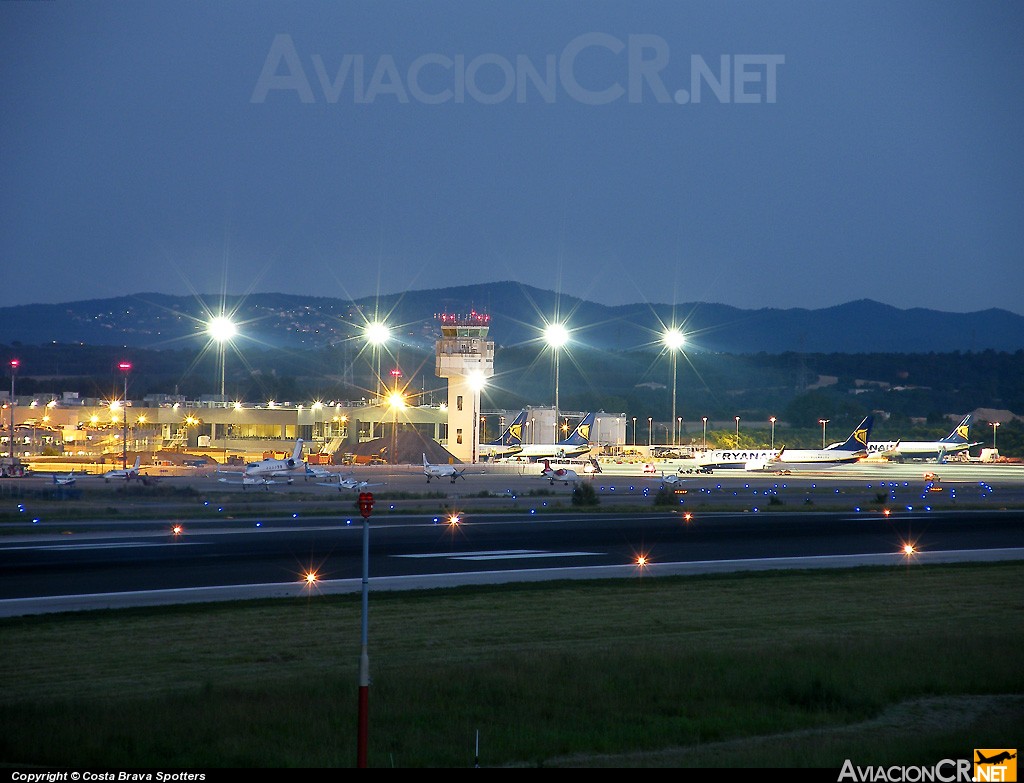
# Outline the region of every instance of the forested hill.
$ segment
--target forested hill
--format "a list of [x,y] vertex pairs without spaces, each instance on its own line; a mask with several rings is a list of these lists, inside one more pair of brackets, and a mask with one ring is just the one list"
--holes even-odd
[[0,308],[0,344],[78,343],[149,348],[191,348],[205,340],[205,323],[224,306],[240,326],[240,339],[266,346],[316,348],[361,337],[363,325],[379,317],[396,327],[396,341],[419,348],[431,348],[438,332],[438,313],[469,313],[472,309],[491,316],[491,338],[500,346],[516,346],[536,341],[545,322],[559,319],[568,323],[574,343],[612,351],[657,347],[664,326],[676,323],[687,333],[687,350],[738,354],[775,353],[936,353],[985,351],[1014,352],[1024,348],[1024,317],[998,308],[971,313],[951,313],[926,309],[899,309],[867,299],[822,309],[741,309],[714,303],[687,303],[674,306],[642,303],[612,307],[513,282],[417,291],[358,300],[277,294],[252,294],[244,297],[182,296],[143,293],[108,299]]

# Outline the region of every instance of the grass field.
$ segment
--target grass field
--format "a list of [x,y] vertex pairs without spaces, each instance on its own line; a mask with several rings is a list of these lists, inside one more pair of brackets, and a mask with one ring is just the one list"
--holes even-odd
[[[454,768],[474,766],[493,767],[840,767],[846,758],[858,765],[932,765],[944,758],[969,758],[974,747],[1017,747],[1024,732],[1024,671],[1020,638],[1024,625],[1024,563],[988,563],[496,586],[371,595],[368,623],[370,672],[368,763],[369,767]],[[51,615],[0,620],[0,764],[75,768],[315,768],[356,766],[361,596],[311,596],[301,599]]]

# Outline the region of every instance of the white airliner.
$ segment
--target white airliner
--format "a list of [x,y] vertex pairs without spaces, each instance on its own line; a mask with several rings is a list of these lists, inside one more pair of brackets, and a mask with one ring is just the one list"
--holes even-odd
[[358,492],[370,487],[383,485],[384,482],[371,483],[366,481],[357,480],[350,475],[339,474],[336,481],[318,482],[318,486],[337,488],[340,491],[350,490]]
[[698,470],[740,469],[751,471],[778,471],[819,468],[840,464],[856,462],[866,457],[873,416],[866,416],[845,442],[830,445],[824,449],[799,450],[793,449],[753,449],[713,450],[697,455]]
[[784,447],[773,457],[749,462],[743,468],[749,471],[780,471],[812,469],[858,462],[867,456],[867,449],[874,417],[869,415],[862,420],[844,442],[833,444],[823,449],[799,449],[791,450]]
[[581,421],[569,437],[557,443],[545,444],[538,443],[530,444],[524,444],[521,449],[512,456],[516,458],[526,458],[534,461],[538,461],[543,458],[560,459],[568,459],[581,456],[591,451],[590,432],[595,420],[595,413],[588,413]]
[[869,443],[868,454],[898,460],[908,459],[917,460],[934,460],[941,463],[946,456],[967,450],[981,442],[969,442],[969,431],[973,415],[968,413],[948,435],[941,439],[933,441],[902,441]]
[[496,459],[515,455],[522,451],[523,447],[522,440],[522,432],[527,416],[527,410],[522,410],[509,425],[497,440],[479,444],[479,453],[481,458]]
[[454,465],[449,464],[435,465],[429,463],[424,452],[423,452],[423,471],[428,484],[432,478],[450,478],[451,483],[455,483],[456,479],[461,477],[465,478],[466,467],[461,470],[456,469]]
[[[303,440],[298,439],[290,457],[283,459],[266,459],[247,464],[242,471],[234,471],[218,470],[216,473],[240,476],[247,479],[266,478],[285,478],[290,484],[297,476],[307,480],[311,475],[323,478],[315,472],[302,460]],[[239,483],[228,481],[224,483]]]

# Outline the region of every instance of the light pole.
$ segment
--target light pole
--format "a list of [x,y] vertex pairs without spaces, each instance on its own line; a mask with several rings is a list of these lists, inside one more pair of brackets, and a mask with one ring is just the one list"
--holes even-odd
[[[991,425],[993,429],[993,452],[996,452],[996,429],[1000,426],[1000,422],[992,422]],[[13,432],[13,426],[12,428],[12,434]]]
[[364,332],[365,339],[369,342],[372,347],[372,351],[375,362],[375,394],[378,400],[381,398],[381,372],[380,368],[381,358],[381,350],[386,342],[390,339],[391,333],[390,327],[384,322],[376,321],[365,325]]
[[739,425],[740,417],[735,415],[735,422],[736,428],[735,426],[736,444],[738,448],[739,442]]
[[567,328],[561,323],[548,324],[544,331],[544,339],[554,352],[555,370],[554,411],[554,442],[558,441],[559,394],[560,349],[568,340],[569,334]]
[[14,450],[15,411],[15,378],[16,372],[20,366],[20,360],[15,358],[10,360],[11,382],[10,409],[9,455],[11,459],[10,468],[12,476],[15,464],[14,459],[15,455]]
[[653,443],[653,417],[648,417],[649,427],[649,448]]
[[123,416],[122,417],[123,426],[122,443],[122,469],[126,471],[127,463],[127,455],[128,405],[127,389],[128,375],[132,368],[132,363],[125,361],[121,361],[118,366],[124,376]]
[[775,429],[776,417],[772,416],[769,420],[771,424],[771,449],[775,450],[774,449],[775,433]]
[[226,344],[237,334],[237,328],[230,318],[222,314],[209,320],[207,327],[207,333],[212,340],[218,344],[218,359],[220,382],[220,402],[225,402],[225,378]]
[[[673,327],[664,333],[663,338],[664,345],[671,351],[672,359],[672,389],[671,412],[671,421],[676,422],[677,378],[677,353],[686,340],[684,336],[677,328]],[[673,445],[676,445],[675,430],[673,433]]]
[[633,446],[636,447],[636,425],[637,417],[632,417],[633,439]]
[[703,434],[702,438],[703,450],[705,451],[707,450],[706,443],[706,437],[708,417],[702,417],[703,427]]
[[821,424],[822,428],[822,449],[826,448],[825,447],[826,437],[826,424],[831,420],[825,419],[819,419],[819,423]]
[[678,445],[679,440],[681,440],[681,425],[682,417],[677,417],[676,424],[676,444]]

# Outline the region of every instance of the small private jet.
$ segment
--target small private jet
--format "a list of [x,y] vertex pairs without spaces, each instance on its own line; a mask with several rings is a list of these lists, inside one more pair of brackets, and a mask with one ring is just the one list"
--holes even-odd
[[[270,458],[246,464],[242,471],[218,470],[216,473],[237,476],[248,479],[261,478],[286,479],[288,483],[292,483],[296,477],[305,480],[312,478],[329,478],[331,474],[324,468],[310,466],[302,459],[303,445],[303,439],[298,439],[295,444],[292,455],[283,459]],[[224,483],[241,483],[236,480]]]
[[123,479],[128,481],[140,479],[141,475],[140,471],[141,461],[141,457],[137,455],[133,466],[125,469],[116,469],[108,471],[102,474],[102,478],[108,483],[113,479]]
[[291,484],[293,480],[289,478],[284,481],[278,481],[268,476],[243,476],[237,480],[225,478],[218,479],[219,483],[240,484],[244,490],[250,487],[262,487],[268,491],[271,485],[280,484],[280,483]]
[[544,458],[542,462],[544,466],[540,474],[542,478],[548,479],[553,486],[556,482],[560,481],[567,485],[578,482],[580,478],[579,474],[574,470],[569,468],[553,468],[550,464],[550,460]]
[[380,486],[385,482],[375,482],[373,483],[362,480],[357,480],[351,475],[338,474],[333,481],[318,482],[317,486],[321,486],[335,488],[341,491],[350,490],[356,492],[364,491],[367,487]]

